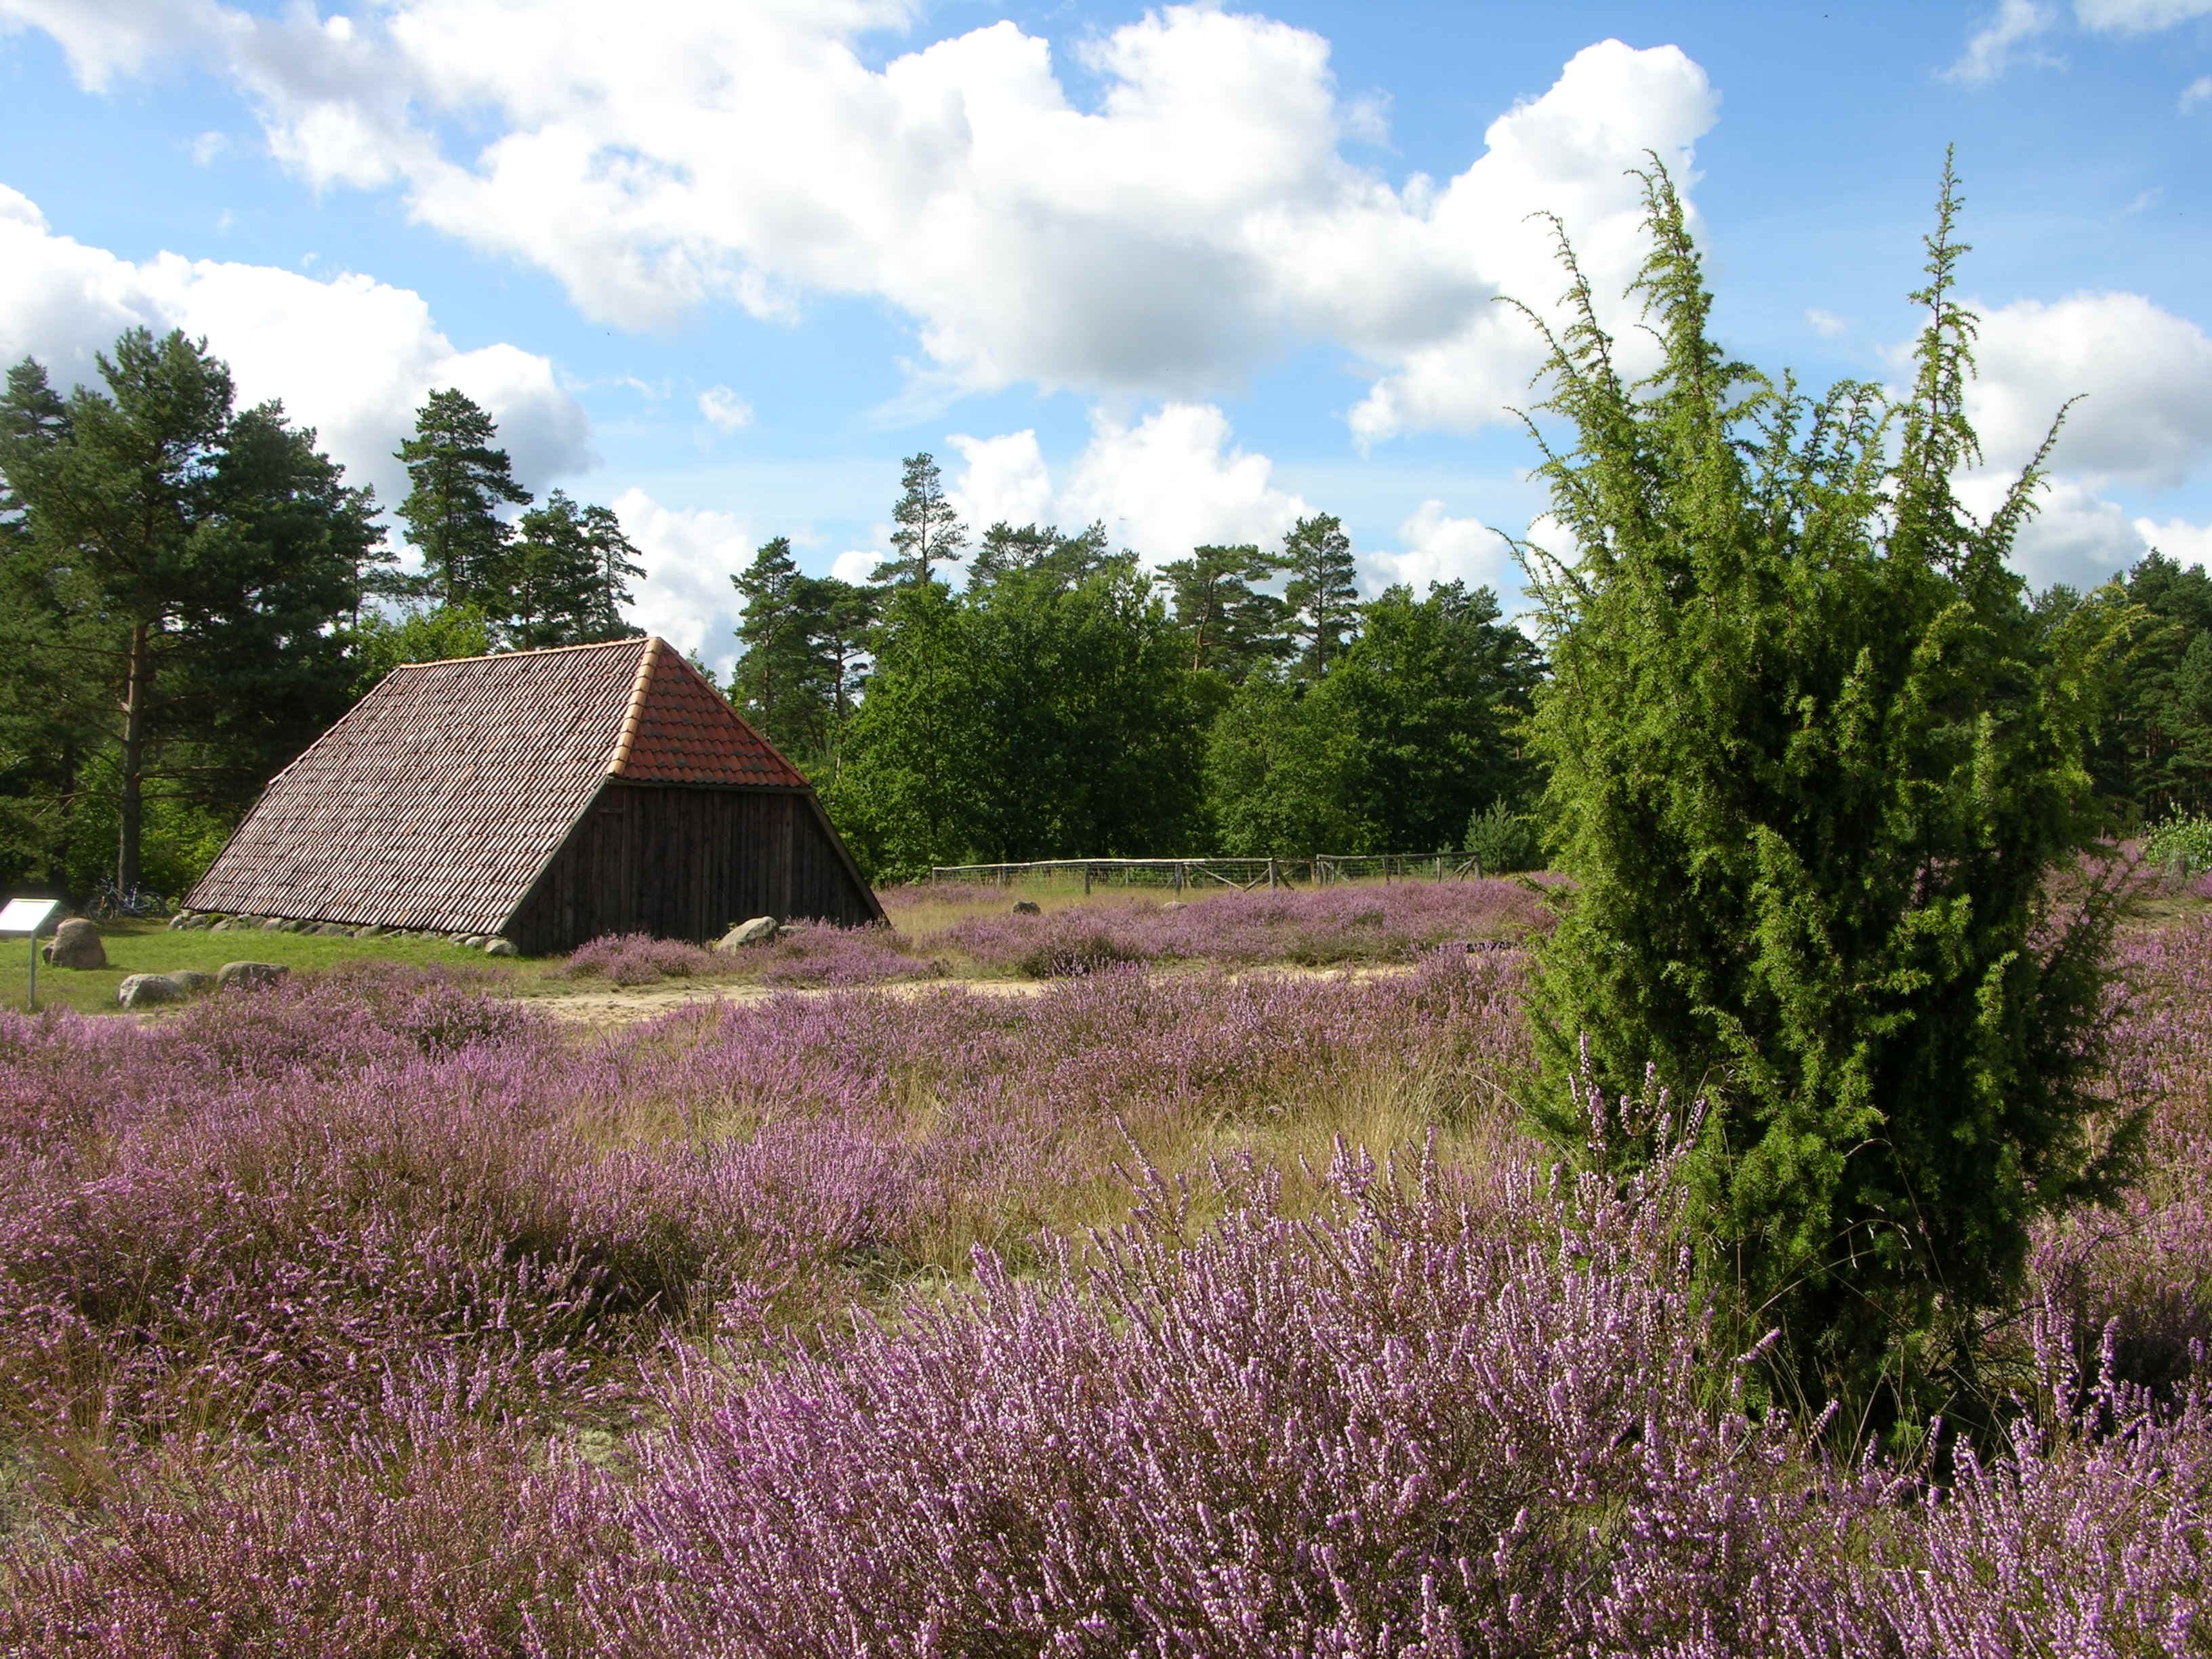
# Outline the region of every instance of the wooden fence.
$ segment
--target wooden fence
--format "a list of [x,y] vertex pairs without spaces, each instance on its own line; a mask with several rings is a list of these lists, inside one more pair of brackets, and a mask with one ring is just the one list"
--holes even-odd
[[1055,860],[931,867],[930,884],[965,883],[1006,887],[1026,882],[1081,881],[1085,895],[1103,887],[1158,887],[1177,892],[1219,887],[1244,890],[1304,885],[1328,886],[1347,881],[1378,878],[1383,882],[1480,878],[1480,860],[1462,853],[1425,854],[1316,855],[1310,858],[1242,858]]

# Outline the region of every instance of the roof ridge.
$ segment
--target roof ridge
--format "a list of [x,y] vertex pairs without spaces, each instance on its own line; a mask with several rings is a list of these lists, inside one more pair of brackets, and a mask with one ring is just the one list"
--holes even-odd
[[648,635],[634,681],[620,734],[606,769],[610,775],[619,775],[627,763],[641,726],[645,705],[658,658],[663,643],[658,635]]
[[482,662],[540,655],[623,647],[635,647],[641,644],[665,643],[657,635],[627,635],[610,640],[517,651],[495,652],[473,655],[397,664],[392,672],[469,662]]

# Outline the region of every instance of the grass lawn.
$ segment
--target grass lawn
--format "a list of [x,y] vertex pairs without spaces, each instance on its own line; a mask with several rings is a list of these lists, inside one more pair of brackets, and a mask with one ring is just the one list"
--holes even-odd
[[[345,961],[374,958],[416,964],[466,965],[507,980],[535,981],[543,976],[544,963],[490,957],[447,942],[396,938],[373,939],[246,931],[168,931],[164,921],[122,921],[102,925],[101,935],[109,965],[104,969],[71,970],[40,963],[37,988],[40,1006],[65,1006],[86,1012],[118,1012],[117,989],[127,975],[191,969],[212,973],[228,962],[252,959],[300,969],[327,968]],[[20,1012],[26,1005],[29,944],[20,938],[0,939],[0,1007]]]

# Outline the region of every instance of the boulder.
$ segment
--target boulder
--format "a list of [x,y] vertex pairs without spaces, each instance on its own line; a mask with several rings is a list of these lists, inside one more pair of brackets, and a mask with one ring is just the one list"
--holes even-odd
[[176,931],[189,928],[191,925],[193,912],[180,910],[171,917],[167,926],[169,931]]
[[338,937],[352,937],[355,930],[345,925],[334,922],[325,922],[314,927],[313,932],[319,936]]
[[1188,907],[1184,902],[1171,900],[1162,903],[1159,908],[1162,914],[1170,914],[1181,912]]
[[216,985],[215,976],[194,970],[180,970],[167,974],[143,974],[126,976],[118,988],[118,1003],[125,1009],[132,1009],[179,1001],[207,991]]
[[509,957],[518,955],[517,947],[512,940],[495,937],[488,940],[483,947],[484,954],[492,957]]
[[216,975],[217,982],[223,988],[260,988],[276,984],[289,974],[289,969],[283,965],[254,961],[236,961],[223,964]]
[[1013,914],[1022,915],[1037,915],[1042,914],[1041,906],[1033,901],[1015,901],[1013,907]]
[[91,921],[78,917],[61,921],[51,943],[41,954],[56,967],[77,969],[100,969],[108,964],[97,927]]
[[289,925],[288,921],[281,918],[271,918],[264,921],[260,925],[261,931],[277,933],[287,931]]
[[759,916],[734,926],[712,947],[714,951],[726,953],[752,945],[772,942],[775,939],[779,927],[778,920],[772,916]]

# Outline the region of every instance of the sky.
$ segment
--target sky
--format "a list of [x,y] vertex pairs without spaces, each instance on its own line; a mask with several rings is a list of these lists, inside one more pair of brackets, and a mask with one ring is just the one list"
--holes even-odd
[[1643,344],[1624,290],[1641,256],[1639,167],[1656,154],[1686,193],[1730,353],[1816,391],[1843,377],[1896,382],[1917,326],[1911,303],[1948,145],[1964,185],[1962,289],[1981,319],[1972,413],[1986,453],[1962,493],[1992,504],[2070,398],[2040,514],[2017,549],[2028,578],[2094,586],[2155,547],[2193,564],[2212,551],[2212,0],[2002,0],[1999,4],[1292,3],[1261,9],[975,0],[0,0],[0,361],[37,356],[62,383],[95,378],[94,356],[128,326],[182,327],[231,364],[244,403],[275,397],[388,507],[406,491],[394,451],[428,391],[456,385],[492,411],[525,485],[612,505],[645,557],[635,619],[726,670],[738,610],[729,575],[780,534],[809,571],[864,576],[886,545],[902,456],[931,452],[968,524],[1103,521],[1152,564],[1207,542],[1270,544],[1312,512],[1342,519],[1369,588],[1459,579],[1519,595],[1507,544],[1542,514],[1534,443],[1515,411],[1540,398],[1540,335],[1511,299],[1553,318],[1565,284],[1546,217],[1563,226],[1632,366]]

